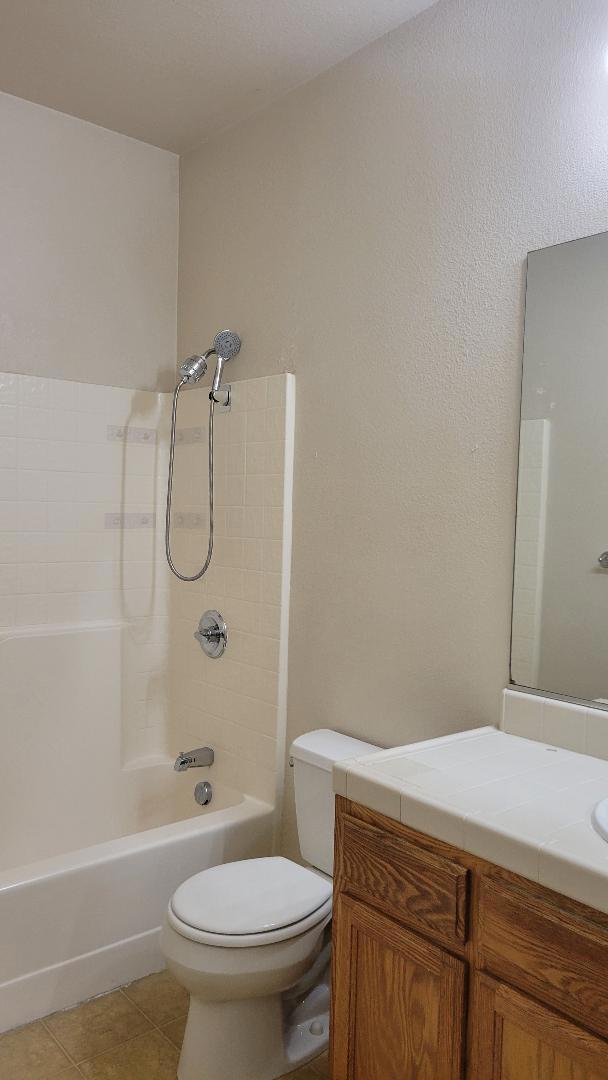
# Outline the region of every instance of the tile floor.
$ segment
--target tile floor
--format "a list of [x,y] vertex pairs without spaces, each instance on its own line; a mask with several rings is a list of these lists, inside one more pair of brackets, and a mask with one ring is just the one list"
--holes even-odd
[[[0,1080],[137,1080],[176,1080],[176,1070],[186,1019],[188,996],[167,971],[148,976],[120,989],[64,1012],[60,1012],[0,1036]],[[329,1077],[327,1054],[291,1075],[288,1080],[318,1080]]]

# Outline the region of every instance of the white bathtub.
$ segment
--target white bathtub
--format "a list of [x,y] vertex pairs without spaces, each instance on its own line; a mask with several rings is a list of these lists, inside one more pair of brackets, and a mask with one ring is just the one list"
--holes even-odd
[[[268,804],[215,785],[214,802],[197,816],[63,854],[19,868],[0,871],[0,1032],[76,1003],[163,967],[158,942],[160,925],[169,897],[180,882],[197,871],[223,862],[270,854],[272,841],[273,809]],[[188,807],[192,806],[193,777],[199,779],[198,773],[172,774],[178,793],[173,812],[179,815],[187,787]]]

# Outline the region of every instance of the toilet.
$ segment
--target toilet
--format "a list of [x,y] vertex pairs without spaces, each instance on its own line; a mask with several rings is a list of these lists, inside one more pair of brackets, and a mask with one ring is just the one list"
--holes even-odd
[[170,971],[190,993],[190,1005],[178,1071],[179,1080],[276,1080],[320,1054],[328,1044],[330,932],[332,893],[334,813],[332,774],[334,762],[376,750],[376,746],[326,730],[317,730],[296,739],[291,747],[300,851],[308,867],[278,856],[233,862],[207,869],[181,884],[170,900],[160,943]]

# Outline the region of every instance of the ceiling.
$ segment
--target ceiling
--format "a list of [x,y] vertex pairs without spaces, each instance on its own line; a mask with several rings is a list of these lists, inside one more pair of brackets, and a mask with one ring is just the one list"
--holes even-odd
[[241,120],[428,7],[435,0],[0,0],[0,90],[47,106],[182,154],[200,144],[213,134]]

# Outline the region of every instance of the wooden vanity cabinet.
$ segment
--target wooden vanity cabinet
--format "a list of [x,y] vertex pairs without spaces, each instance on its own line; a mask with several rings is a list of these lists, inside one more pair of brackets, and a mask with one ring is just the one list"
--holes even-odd
[[334,887],[332,1014],[330,1064],[332,1080],[608,1080],[608,917],[338,796],[337,800]]
[[352,1080],[388,1080],[393,1077],[415,1077],[419,1080],[460,1080],[463,1057],[463,1029],[465,1010],[465,964],[453,955],[362,903],[342,895],[337,902],[333,984],[334,988],[332,1076]]

